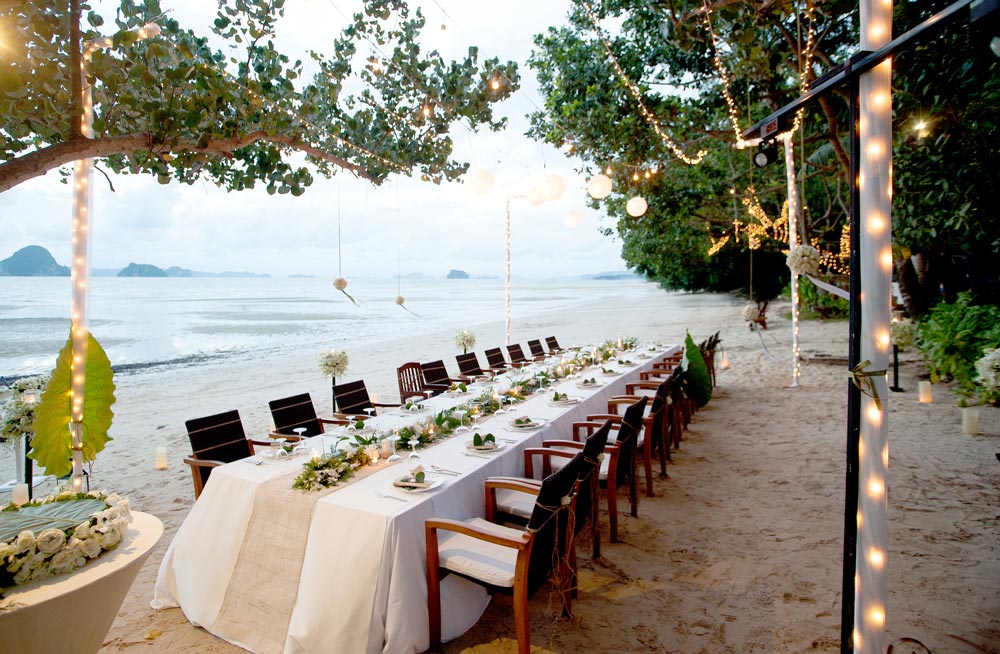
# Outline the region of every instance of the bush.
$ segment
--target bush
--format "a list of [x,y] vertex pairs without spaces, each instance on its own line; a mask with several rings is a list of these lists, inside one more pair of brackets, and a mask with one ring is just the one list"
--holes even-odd
[[[798,285],[800,305],[800,318],[805,319],[838,319],[847,318],[849,314],[849,304],[847,300],[829,293],[818,288],[806,277],[800,275]],[[790,285],[785,289],[786,295],[790,296]]]
[[1000,347],[1000,307],[993,305],[974,305],[971,292],[964,292],[959,294],[954,304],[940,303],[930,310],[925,320],[919,324],[917,346],[928,363],[932,381],[953,380],[959,384],[959,392],[964,395],[972,395],[975,390],[976,369],[975,364],[983,355],[985,349]]

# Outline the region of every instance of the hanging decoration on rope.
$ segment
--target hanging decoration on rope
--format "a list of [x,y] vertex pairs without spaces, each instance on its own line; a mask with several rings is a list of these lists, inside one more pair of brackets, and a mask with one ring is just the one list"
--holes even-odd
[[406,299],[401,293],[401,244],[397,244],[397,295],[394,303],[412,315],[419,318],[419,316],[410,310],[405,304]]
[[337,219],[337,232],[338,242],[337,246],[338,258],[338,275],[333,284],[336,290],[342,292],[356,307],[359,303],[347,292],[348,282],[342,273],[342,251],[341,228],[340,186],[338,180]]

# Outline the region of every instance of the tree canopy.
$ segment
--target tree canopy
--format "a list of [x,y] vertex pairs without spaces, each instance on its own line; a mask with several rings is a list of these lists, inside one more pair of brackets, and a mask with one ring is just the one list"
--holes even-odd
[[[181,26],[156,0],[121,0],[113,18],[101,16],[82,0],[30,0],[0,4],[0,192],[80,158],[94,157],[115,173],[155,174],[161,182],[208,180],[233,191],[264,184],[269,192],[302,194],[316,172],[329,177],[342,169],[378,185],[391,174],[417,174],[435,183],[460,176],[468,165],[454,159],[450,128],[460,121],[473,128],[501,129],[505,120],[494,118],[492,105],[515,92],[520,82],[516,63],[482,58],[474,46],[461,61],[445,61],[437,51],[423,52],[419,42],[425,18],[402,0],[369,0],[332,41],[328,53],[310,52],[312,77],[305,79],[306,64],[278,50],[274,41],[284,10],[284,0],[221,0],[211,31],[226,44],[225,51],[211,48],[209,39]],[[81,135],[79,61],[86,44],[108,35],[113,39],[110,48],[95,48],[85,82],[92,85],[94,102],[93,139]],[[139,39],[137,30],[153,21],[162,29],[156,38]]]

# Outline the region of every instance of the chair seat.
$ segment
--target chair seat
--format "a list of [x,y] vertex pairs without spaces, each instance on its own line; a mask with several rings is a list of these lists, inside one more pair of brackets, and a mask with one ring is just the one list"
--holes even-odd
[[[520,491],[508,489],[496,489],[496,495],[497,509],[502,512],[525,519],[529,519],[534,508],[536,497],[530,494]],[[565,464],[563,459],[558,459],[560,466]]]
[[[495,586],[510,587],[514,585],[517,550],[477,539],[463,534],[445,531],[439,532],[438,545],[440,567],[480,580]],[[481,518],[473,518],[464,522],[477,528],[490,531],[509,538],[521,539],[524,532],[518,529],[497,525]]]
[[599,480],[603,482],[607,480],[611,457],[606,454],[601,461],[599,472]]

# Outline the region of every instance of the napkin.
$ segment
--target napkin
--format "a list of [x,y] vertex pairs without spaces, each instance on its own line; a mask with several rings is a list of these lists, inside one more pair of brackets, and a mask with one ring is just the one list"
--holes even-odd
[[426,482],[422,482],[401,480],[393,481],[393,486],[406,489],[426,489],[431,487],[431,483]]

